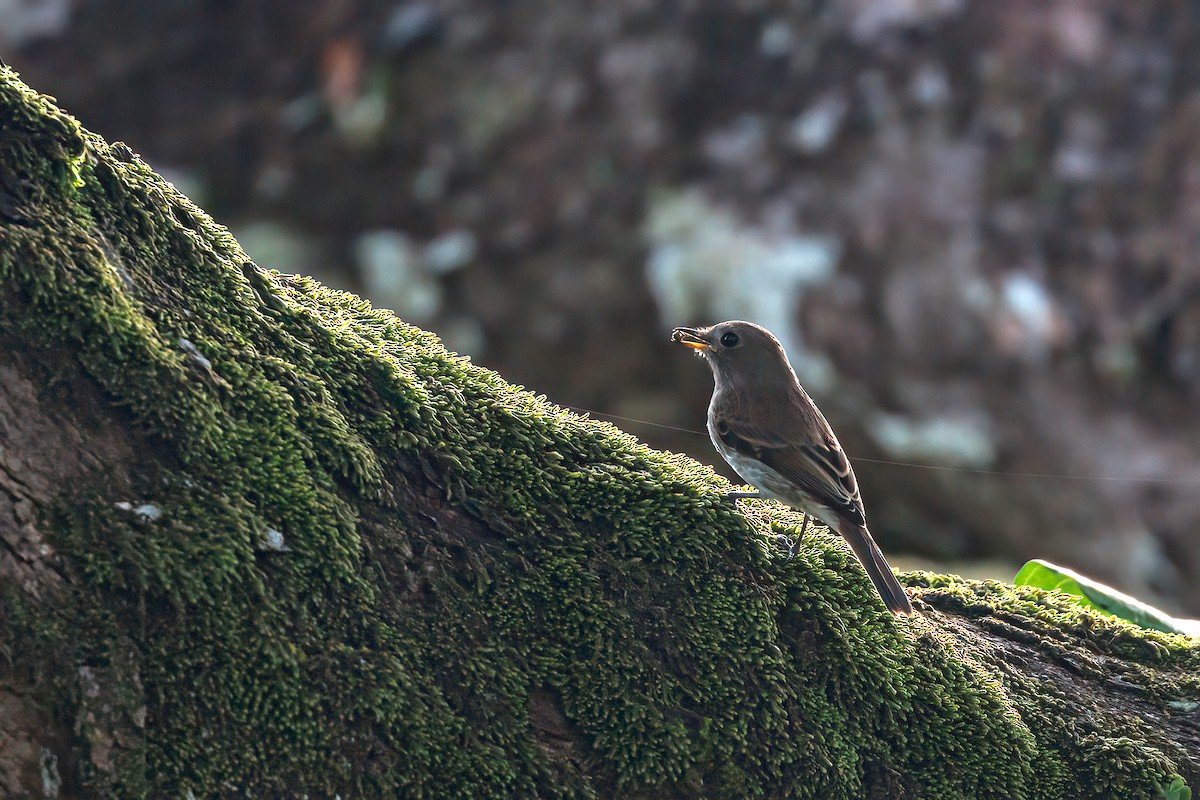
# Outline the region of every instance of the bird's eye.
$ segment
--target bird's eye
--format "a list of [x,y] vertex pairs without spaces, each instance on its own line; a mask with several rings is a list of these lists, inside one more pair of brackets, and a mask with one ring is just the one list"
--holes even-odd
[[730,332],[725,332],[720,338],[720,342],[723,347],[730,348],[736,347],[740,342],[740,338],[736,333]]

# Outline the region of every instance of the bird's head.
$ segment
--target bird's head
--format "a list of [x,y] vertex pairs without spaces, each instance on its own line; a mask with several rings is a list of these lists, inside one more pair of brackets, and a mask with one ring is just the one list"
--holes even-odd
[[672,332],[671,341],[693,349],[707,360],[718,379],[743,384],[770,377],[794,377],[782,345],[770,331],[754,323],[736,320],[719,323],[705,328],[677,327]]

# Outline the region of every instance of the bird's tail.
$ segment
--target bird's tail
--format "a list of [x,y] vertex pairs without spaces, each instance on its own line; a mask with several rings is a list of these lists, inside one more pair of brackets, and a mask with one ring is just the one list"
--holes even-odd
[[895,614],[913,614],[913,608],[906,593],[866,527],[843,520],[839,531],[850,545],[888,609]]

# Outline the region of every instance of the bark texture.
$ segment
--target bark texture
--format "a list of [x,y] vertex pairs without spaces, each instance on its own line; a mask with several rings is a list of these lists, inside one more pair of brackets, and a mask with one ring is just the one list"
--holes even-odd
[[887,615],[843,544],[819,530],[789,550],[798,518],[773,504],[724,502],[722,478],[684,457],[651,450],[613,427],[570,414],[443,349],[435,338],[352,296],[251,265],[231,236],[120,144],[108,145],[3,69],[0,76],[0,599],[0,788],[17,797],[263,796],[446,797],[1149,798],[1176,782],[1200,783],[1200,652],[1191,641],[1084,614],[1052,595],[922,573],[904,576],[921,612],[903,621]]

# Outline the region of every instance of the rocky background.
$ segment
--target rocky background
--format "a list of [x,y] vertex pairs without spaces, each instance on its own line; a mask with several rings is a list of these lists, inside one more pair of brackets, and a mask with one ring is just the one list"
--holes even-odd
[[[886,550],[938,559],[1043,557],[1074,567],[1178,611],[1200,613],[1200,65],[1200,25],[1192,3],[1076,0],[791,0],[430,1],[0,0],[0,57],[104,137],[125,141],[235,233],[260,264],[359,291],[508,377],[567,405],[700,430],[712,379],[705,368],[665,340],[669,327],[741,316],[768,325],[784,339],[799,374],[855,457],[943,466],[942,470],[858,462],[872,525]],[[654,445],[717,459],[705,436],[630,422],[619,423]]]

